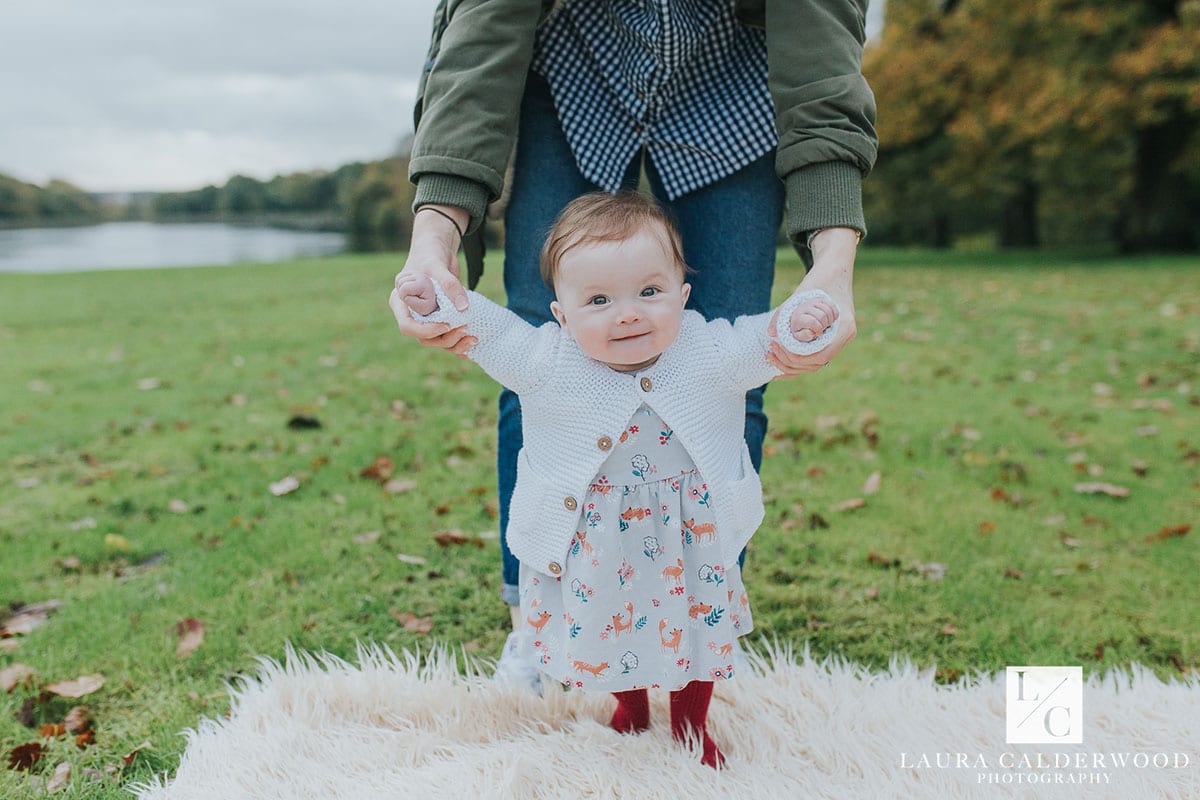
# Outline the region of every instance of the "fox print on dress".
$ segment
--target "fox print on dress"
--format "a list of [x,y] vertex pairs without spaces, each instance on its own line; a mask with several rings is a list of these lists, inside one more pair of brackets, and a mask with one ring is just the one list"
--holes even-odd
[[552,677],[572,687],[598,691],[622,691],[646,687],[681,688],[693,679],[708,680],[731,675],[730,642],[753,629],[748,605],[738,603],[744,593],[739,569],[720,565],[720,538],[705,482],[669,425],[644,406],[620,435],[580,504],[579,520],[556,578],[522,565],[521,592],[524,619],[538,642],[530,656]]

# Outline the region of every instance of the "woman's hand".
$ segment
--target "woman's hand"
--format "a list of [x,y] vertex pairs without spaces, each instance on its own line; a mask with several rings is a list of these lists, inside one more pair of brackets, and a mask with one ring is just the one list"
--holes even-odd
[[[817,233],[812,242],[814,265],[799,286],[798,291],[822,289],[833,299],[840,320],[837,335],[830,344],[818,352],[808,355],[799,355],[790,352],[776,341],[771,342],[768,360],[782,372],[781,378],[817,371],[831,361],[857,334],[852,288],[853,270],[858,240],[858,232],[850,228],[829,228]],[[817,326],[826,314],[812,314],[812,320],[798,320],[802,325],[792,325],[800,341],[812,340],[800,328]],[[778,313],[769,323],[768,332],[772,338],[777,336]],[[807,305],[797,309],[797,313],[809,311]],[[792,324],[793,320],[787,320],[784,324]]]
[[413,318],[406,303],[401,299],[411,287],[407,286],[409,276],[423,276],[440,284],[456,308],[462,312],[468,308],[468,295],[459,280],[458,252],[460,233],[470,223],[466,211],[455,206],[439,205],[435,206],[422,206],[414,216],[412,238],[407,260],[402,271],[396,275],[395,288],[389,302],[401,333],[417,339],[424,346],[450,350],[462,357],[478,340],[466,335],[465,325],[453,329],[448,323],[423,323]]

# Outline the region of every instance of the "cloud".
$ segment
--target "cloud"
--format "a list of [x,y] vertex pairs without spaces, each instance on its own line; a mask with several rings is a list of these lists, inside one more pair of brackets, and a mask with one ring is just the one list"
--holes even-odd
[[425,55],[434,0],[351,0],[339,4],[321,0],[209,0],[201,6],[157,4],[139,0],[112,0],[104,5],[49,0],[5,10],[6,48],[0,59],[0,95],[5,98],[6,124],[0,128],[0,170],[40,183],[57,176],[94,190],[183,189],[226,180],[234,172],[259,177],[383,157],[410,128],[417,75]]

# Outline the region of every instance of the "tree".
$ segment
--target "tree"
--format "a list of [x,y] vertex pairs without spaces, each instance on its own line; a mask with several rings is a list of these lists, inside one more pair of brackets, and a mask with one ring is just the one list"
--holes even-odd
[[[883,40],[868,50],[863,67],[879,97],[880,164],[871,200],[882,207],[907,197],[910,204],[891,206],[900,221],[911,216],[912,181],[923,182],[924,208],[945,209],[942,222],[955,228],[986,210],[1001,246],[1030,246],[1043,242],[1083,242],[1106,238],[1126,249],[1200,247],[1200,231],[1186,209],[1200,203],[1200,0],[1118,3],[1099,0],[969,0],[937,6],[924,0],[890,0]],[[935,239],[938,213],[933,222],[916,221]]]

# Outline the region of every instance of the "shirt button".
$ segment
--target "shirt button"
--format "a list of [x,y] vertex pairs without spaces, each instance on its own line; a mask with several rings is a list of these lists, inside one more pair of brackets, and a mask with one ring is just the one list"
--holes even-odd
[[576,510],[577,506],[577,502],[575,498],[571,496],[564,497],[563,504],[567,510],[572,511]]
[[647,377],[642,377],[640,383],[641,389],[645,392],[650,392],[653,387],[652,381]]
[[602,436],[597,442],[598,448],[602,451],[606,451],[610,450],[612,446],[612,442],[611,438],[607,436]]
[[547,568],[550,574],[554,575],[558,575],[561,573],[562,569],[558,562],[550,562]]

